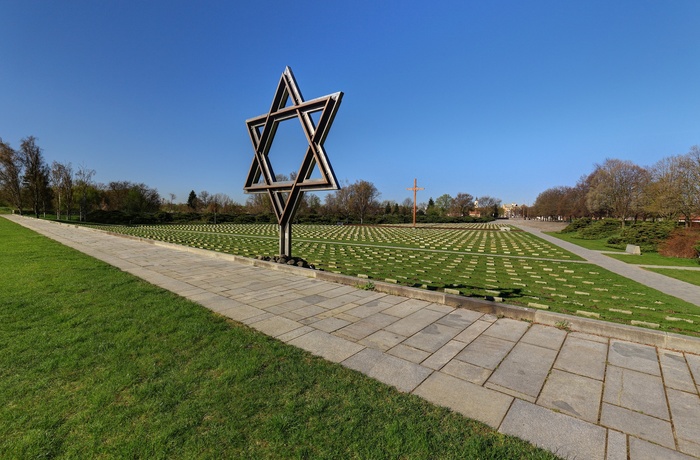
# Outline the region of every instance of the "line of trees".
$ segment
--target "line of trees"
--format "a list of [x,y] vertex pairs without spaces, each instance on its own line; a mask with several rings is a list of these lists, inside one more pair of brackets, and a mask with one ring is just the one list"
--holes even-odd
[[[144,184],[127,181],[115,181],[104,184],[95,182],[95,171],[84,166],[74,169],[70,163],[55,162],[48,166],[35,137],[30,136],[21,140],[20,148],[16,150],[0,138],[0,205],[7,205],[20,214],[28,211],[37,216],[51,214],[59,219],[115,223],[140,223],[197,220],[215,223],[229,221],[252,222],[276,222],[268,194],[251,194],[243,206],[225,194],[191,190],[185,203],[175,203],[175,193],[168,194],[169,199],[162,198],[157,190]],[[325,194],[323,202],[317,194],[305,194],[297,210],[296,222],[339,223],[408,223],[412,221],[413,201],[407,197],[401,204],[391,200],[379,201],[380,193],[374,184],[365,180],[358,180],[353,183],[345,183],[340,190]],[[476,197],[467,193],[459,193],[455,197],[445,194],[418,205],[418,220],[422,222],[447,222],[489,220],[499,217],[501,200],[488,196]],[[294,180],[295,174],[289,176],[279,175],[277,181]]]
[[596,164],[592,172],[582,177],[575,186],[561,186],[548,189],[539,194],[534,204],[529,211],[529,215],[556,220],[570,220],[583,217],[599,218],[610,217],[619,219],[623,227],[628,220],[664,219],[669,220],[684,220],[687,227],[700,216],[700,147],[692,146],[688,153],[664,158],[650,167],[642,167],[632,162],[618,159],[607,159],[601,164]]
[[0,200],[5,201],[15,211],[21,214],[28,209],[37,217],[51,213],[55,213],[57,219],[70,219],[77,214],[80,220],[87,220],[89,213],[97,211],[118,211],[131,214],[158,212],[161,207],[161,199],[157,191],[142,183],[135,183],[127,181],[115,181],[104,185],[93,182],[95,171],[82,166],[75,171],[70,163],[53,162],[49,167],[44,158],[42,150],[38,145],[34,136],[22,139],[18,150],[13,149],[9,143],[0,140]]

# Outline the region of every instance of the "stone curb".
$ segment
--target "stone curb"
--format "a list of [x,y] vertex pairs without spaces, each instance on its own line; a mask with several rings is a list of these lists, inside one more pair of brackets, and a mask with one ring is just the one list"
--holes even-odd
[[101,231],[110,235],[134,240],[182,251],[190,252],[233,261],[239,263],[269,269],[344,285],[360,287],[368,282],[372,282],[375,291],[440,304],[457,308],[464,308],[478,312],[557,327],[565,327],[567,330],[603,336],[683,352],[700,354],[700,338],[667,332],[585,318],[481,299],[470,298],[436,291],[431,291],[379,281],[365,280],[347,275],[308,269],[203,249],[174,244],[77,225],[48,221],[54,224],[72,226],[81,230]]

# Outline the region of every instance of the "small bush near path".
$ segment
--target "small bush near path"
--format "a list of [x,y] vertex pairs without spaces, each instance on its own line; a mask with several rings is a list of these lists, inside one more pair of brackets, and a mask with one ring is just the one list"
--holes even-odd
[[226,320],[193,303],[0,218],[0,419],[0,458],[262,458],[412,458],[551,459],[554,455],[410,395],[404,394],[339,365],[332,364],[235,323]]

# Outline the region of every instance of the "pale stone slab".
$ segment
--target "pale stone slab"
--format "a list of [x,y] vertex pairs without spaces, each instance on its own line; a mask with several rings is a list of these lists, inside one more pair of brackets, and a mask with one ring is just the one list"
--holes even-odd
[[405,344],[431,353],[436,351],[448,342],[462,330],[462,328],[457,328],[435,323],[434,323],[427,326],[411,337],[404,342]]
[[422,382],[429,376],[432,370],[411,362],[371,349],[365,349],[342,362],[344,366],[361,372],[384,383],[391,385],[404,392],[411,392]]
[[700,356],[688,353],[685,353],[685,357],[691,372],[696,383],[696,385],[700,386]]
[[431,402],[451,409],[462,414],[467,417],[478,420],[494,428],[499,427],[514,398],[498,392],[481,387],[440,372],[435,372],[412,392]]
[[651,346],[616,340],[611,340],[608,355],[608,361],[613,365],[659,376],[661,375],[658,359],[655,348]]
[[435,370],[439,370],[460,352],[465,348],[466,344],[460,341],[452,340],[434,353],[423,362],[420,364]]
[[692,460],[695,458],[684,454],[634,437],[630,437],[630,458],[634,460]]
[[607,370],[603,397],[602,401],[665,420],[670,420],[668,408],[666,402],[663,380],[659,377],[629,369],[622,368],[610,365]]
[[365,348],[364,346],[318,330],[313,331],[289,341],[288,343],[308,351],[314,354],[333,362],[341,362],[346,359]]
[[401,343],[392,348],[387,351],[387,353],[414,363],[420,363],[426,359],[430,354],[430,353],[405,345]]
[[325,332],[332,332],[336,330],[351,324],[347,321],[339,318],[330,317],[332,318],[326,318],[319,321],[313,323],[313,327],[317,329],[321,330]]
[[567,334],[566,331],[554,327],[537,324],[533,324],[528,330],[522,338],[521,342],[527,343],[541,347],[559,350]]
[[605,375],[607,348],[607,344],[586,340],[569,335],[563,345],[556,361],[554,367],[562,370],[602,381]]
[[547,407],[592,423],[597,423],[600,403],[602,396],[603,382],[598,380],[558,370],[553,369],[538,399],[537,404]]
[[477,320],[469,326],[463,331],[454,339],[467,344],[470,343],[479,336],[487,329],[492,325],[492,322]]
[[351,309],[344,311],[347,313],[360,318],[364,318],[374,314],[379,313],[391,307],[393,304],[380,301],[381,300],[373,300],[368,302]]
[[612,430],[608,430],[607,451],[606,460],[627,460],[627,437],[625,434]]
[[697,394],[668,389],[667,391],[670,410],[676,434],[681,451],[694,456],[700,457],[700,398]]
[[264,311],[257,308],[242,304],[232,308],[221,310],[219,313],[223,316],[227,317],[235,321],[243,321],[260,315],[265,313]]
[[451,327],[464,329],[477,320],[484,314],[477,312],[464,309],[452,309],[454,310],[439,320],[438,323]]
[[380,330],[366,337],[358,342],[359,343],[368,347],[380,350],[385,351],[395,346],[407,338],[406,337],[383,330]]
[[472,364],[457,360],[452,360],[441,369],[441,372],[478,385],[483,385],[492,373],[492,371]]
[[505,318],[500,318],[482,334],[513,342],[517,342],[525,334],[531,323]]
[[[334,332],[336,335],[357,341],[362,339],[374,333],[397,320],[396,317],[379,313],[377,313],[366,317]],[[349,317],[341,314],[340,318],[345,319]]]
[[[389,314],[397,317],[404,318],[410,315],[426,308],[431,303],[429,302],[416,299],[404,299],[403,301],[392,306],[385,311],[386,314]],[[444,316],[445,313],[433,312],[438,314],[438,317]]]
[[600,424],[607,427],[644,439],[663,445],[672,449],[676,448],[671,425],[666,421],[603,402],[602,406]]
[[276,338],[284,342],[288,342],[298,337],[308,333],[314,330],[311,326],[304,326],[302,327],[280,335]]
[[494,370],[502,360],[510,351],[516,343],[494,337],[481,335],[467,346],[462,352],[457,355],[455,359],[474,364],[487,369]]
[[486,384],[487,387],[503,391],[514,396],[534,402],[539,394],[557,355],[558,351],[520,342],[510,352],[491,376]]
[[387,331],[406,336],[410,336],[441,318],[445,314],[425,309],[422,309],[401,319],[386,327],[385,328]]
[[688,392],[696,393],[697,391],[684,356],[682,353],[675,352],[667,350],[659,350],[659,357],[664,379],[664,383],[667,387]]
[[540,447],[550,450],[563,458],[605,459],[606,430],[599,426],[551,410],[522,400],[516,399],[504,420],[499,431],[506,434],[513,435],[531,442]]
[[253,323],[251,326],[259,331],[272,337],[276,337],[302,327],[303,324],[283,317],[275,316]]

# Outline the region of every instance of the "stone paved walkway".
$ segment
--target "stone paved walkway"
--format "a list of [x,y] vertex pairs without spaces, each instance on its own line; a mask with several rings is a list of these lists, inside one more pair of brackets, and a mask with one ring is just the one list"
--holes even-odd
[[700,355],[660,348],[610,337],[573,332],[419,300],[360,289],[306,277],[307,270],[273,270],[242,263],[240,258],[205,251],[114,236],[98,231],[15,216],[5,216],[29,228],[205,306],[215,312],[245,324],[278,339],[368,375],[390,385],[483,422],[500,431],[523,438],[567,458],[594,459],[676,459],[700,457]]

